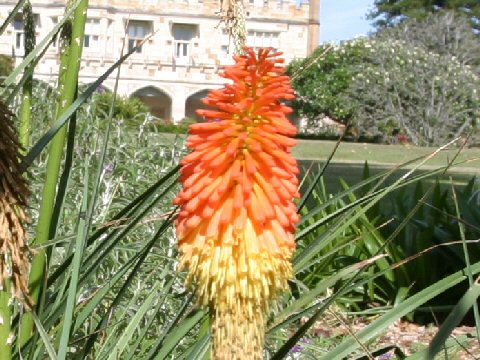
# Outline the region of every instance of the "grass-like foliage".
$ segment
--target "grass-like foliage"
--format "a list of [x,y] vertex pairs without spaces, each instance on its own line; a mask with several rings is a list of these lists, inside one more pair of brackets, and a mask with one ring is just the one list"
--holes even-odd
[[[32,260],[30,287],[33,304],[31,312],[17,300],[12,301],[0,290],[0,317],[12,322],[0,321],[0,339],[9,339],[0,346],[0,360],[23,359],[208,359],[210,355],[209,315],[195,306],[194,295],[184,289],[184,274],[177,272],[177,247],[173,223],[177,211],[172,202],[178,190],[179,161],[186,151],[181,137],[163,137],[138,105],[139,113],[125,115],[125,99],[117,104],[116,94],[100,95],[95,91],[107,75],[113,74],[130,54],[120,55],[118,62],[89,87],[78,86],[75,65],[81,57],[81,41],[71,41],[82,37],[87,3],[80,0],[71,4],[66,13],[73,16],[63,19],[46,39],[40,39],[21,65],[7,74],[0,91],[1,101],[11,104],[11,111],[21,114],[23,84],[61,26],[70,22],[72,38],[64,38],[62,64],[71,70],[60,72],[58,89],[34,80],[32,86],[29,144],[23,163],[31,193],[28,229]],[[337,179],[343,190],[330,192],[323,180],[328,174],[328,166],[305,169],[302,181],[302,197],[299,202],[301,221],[297,230],[297,250],[294,257],[295,278],[290,282],[290,289],[270,315],[265,358],[277,359],[302,356],[306,358],[340,359],[350,356],[373,356],[375,349],[369,343],[401,317],[419,318],[427,307],[440,307],[448,317],[428,350],[421,350],[416,356],[432,355],[444,348],[458,347],[470,339],[448,340],[451,331],[476,304],[480,263],[477,241],[480,233],[479,186],[475,179],[461,186],[435,182],[436,177],[460,164],[454,157],[446,166],[419,171],[426,161],[437,156],[443,148],[389,170],[370,175],[366,166],[363,181],[353,184]],[[345,319],[354,312],[375,313],[377,317],[362,331],[340,338],[321,338],[315,335],[316,320],[327,315]],[[9,16],[9,22],[23,6],[21,2]]]

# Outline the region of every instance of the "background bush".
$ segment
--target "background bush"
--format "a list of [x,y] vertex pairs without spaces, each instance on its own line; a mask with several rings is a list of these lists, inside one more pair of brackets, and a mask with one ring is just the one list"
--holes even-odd
[[356,137],[377,138],[382,136],[383,142],[391,143],[407,141],[416,145],[429,146],[441,145],[453,138],[464,136],[473,131],[473,142],[478,142],[479,134],[477,123],[480,116],[480,80],[477,72],[480,59],[480,38],[474,34],[468,21],[451,13],[439,13],[422,20],[410,20],[394,28],[388,28],[368,38],[360,38],[337,45],[331,44],[322,45],[306,59],[292,63],[288,70],[293,77],[293,85],[298,95],[293,105],[297,115],[305,124],[305,133],[325,133],[325,127],[321,126],[322,118],[326,116],[344,124],[349,123],[351,134]]
[[14,59],[11,57],[1,54],[0,55],[0,85],[2,81],[2,78],[7,76],[13,71],[14,65]]
[[411,144],[423,146],[439,146],[459,136],[466,136],[470,131],[475,130],[475,138],[478,139],[478,128],[477,123],[480,116],[480,80],[468,67],[460,64],[455,57],[441,55],[412,46],[402,41],[384,41],[370,40],[363,43],[368,46],[367,63],[354,66],[354,76],[343,98],[355,108],[352,122],[361,132],[371,136],[382,135],[386,142],[394,142],[399,134],[405,134]]
[[307,127],[315,131],[319,126],[317,117],[325,115],[346,124],[351,118],[354,110],[343,97],[350,84],[355,73],[354,65],[363,65],[366,60],[366,48],[364,40],[346,42],[340,45],[326,44],[320,45],[307,59],[295,60],[288,66],[287,73],[292,76],[292,85],[296,92],[297,98],[291,103],[299,118],[307,118]]
[[151,119],[147,124],[147,130],[152,131],[165,133],[180,134],[188,134],[189,125],[196,122],[194,119],[186,118],[179,122],[180,123],[175,123],[161,119]]
[[[149,109],[139,98],[135,97],[122,96],[117,94],[115,97],[115,101],[112,118],[116,121],[122,120],[126,122],[127,125],[133,125],[138,124],[138,120],[144,118],[149,113]],[[106,91],[99,91],[93,96],[92,100],[95,105],[93,108],[95,117],[106,119],[108,118],[110,106],[113,99],[113,93]]]

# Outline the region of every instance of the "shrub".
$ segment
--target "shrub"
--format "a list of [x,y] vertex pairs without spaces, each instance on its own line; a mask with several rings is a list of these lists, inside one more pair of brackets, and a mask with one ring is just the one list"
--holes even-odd
[[455,57],[438,54],[404,41],[397,41],[388,37],[379,37],[379,40],[363,38],[343,43],[339,46],[323,45],[307,59],[293,63],[289,69],[298,98],[292,105],[300,118],[306,118],[308,132],[317,133],[321,128],[318,122],[325,115],[342,123],[350,123],[352,135],[356,137],[383,138],[383,142],[408,141],[416,145],[441,145],[453,138],[464,136],[473,130],[475,142],[479,136],[476,123],[480,117],[480,80],[470,67],[459,62]]
[[454,138],[465,135],[473,129],[477,138],[476,120],[480,118],[480,80],[467,66],[463,65],[454,57],[439,55],[411,45],[403,41],[380,41],[370,40],[370,49],[367,53],[367,66],[357,64],[354,76],[344,96],[355,109],[352,121],[362,132],[371,136],[383,135],[386,142],[396,142],[398,134],[404,133],[413,144],[424,146],[436,146],[444,144]]
[[153,131],[157,132],[177,134],[188,134],[189,125],[196,122],[194,119],[186,118],[177,124],[172,122],[161,119],[153,119],[147,123],[146,129],[149,131]]
[[403,41],[408,45],[449,57],[454,57],[463,65],[470,65],[478,75],[480,72],[480,40],[473,30],[471,24],[466,17],[457,14],[451,11],[446,11],[441,13],[431,14],[424,19],[411,19],[403,22],[396,26],[384,29],[374,35],[377,40],[388,42],[392,40]]
[[292,103],[292,107],[300,118],[305,118],[307,122],[306,126],[314,132],[319,129],[318,118],[324,115],[344,123],[348,122],[353,113],[353,108],[342,97],[350,85],[351,79],[354,74],[354,65],[364,64],[367,47],[365,38],[354,41],[346,42],[341,45],[325,44],[320,46],[306,59],[293,61],[289,66],[286,72],[292,76],[292,84],[298,97]]
[[[113,112],[113,118],[117,120],[124,120],[129,125],[137,125],[142,122],[149,113],[149,108],[140,99],[133,97],[121,96],[117,94],[115,100]],[[110,106],[114,95],[110,92],[104,91],[106,92],[97,92],[92,99],[92,101],[94,116],[105,119],[108,118]]]

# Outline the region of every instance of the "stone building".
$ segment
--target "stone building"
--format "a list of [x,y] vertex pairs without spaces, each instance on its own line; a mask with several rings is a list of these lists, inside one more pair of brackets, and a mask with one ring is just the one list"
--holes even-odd
[[[95,80],[119,58],[124,42],[127,49],[135,46],[147,37],[153,34],[122,66],[118,90],[119,94],[140,97],[151,109],[152,115],[177,122],[186,117],[196,117],[195,110],[209,89],[222,87],[224,80],[218,76],[219,69],[230,62],[233,48],[228,35],[219,21],[220,0],[90,0],[85,31],[84,49],[80,73],[80,82],[87,84]],[[247,45],[255,47],[273,47],[284,52],[287,61],[307,56],[318,44],[319,20],[319,1],[277,0],[244,0],[247,16]],[[66,2],[59,0],[32,0],[37,39],[43,39],[63,16]],[[14,56],[19,64],[23,55],[24,27],[20,13],[0,37],[0,53]],[[54,43],[47,51],[35,69],[35,78],[51,83],[56,81],[59,65],[58,45]],[[0,24],[4,21],[17,2],[12,0],[4,0],[0,5]],[[106,89],[112,90],[115,82],[114,74],[102,83]]]

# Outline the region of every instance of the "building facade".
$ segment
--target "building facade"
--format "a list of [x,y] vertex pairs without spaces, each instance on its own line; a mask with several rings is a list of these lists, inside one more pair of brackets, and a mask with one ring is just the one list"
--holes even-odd
[[[119,59],[123,45],[128,50],[140,44],[148,37],[139,50],[132,54],[121,67],[118,94],[139,97],[149,106],[154,116],[176,122],[186,117],[196,118],[195,110],[201,105],[201,100],[209,90],[223,86],[224,80],[217,74],[222,67],[230,63],[233,49],[230,38],[218,15],[220,4],[218,0],[91,0],[87,16],[83,55],[79,78],[81,83],[88,84],[94,81]],[[272,47],[283,51],[287,61],[307,56],[317,46],[319,28],[318,15],[319,1],[277,0],[244,0],[247,16],[247,45],[257,48]],[[62,17],[65,10],[65,1],[33,0],[32,4],[38,40],[44,38]],[[23,58],[24,27],[21,14],[19,14],[0,37],[0,53],[14,56],[18,64]],[[58,45],[56,41],[47,51],[35,69],[34,78],[54,84],[57,79],[59,64]],[[0,24],[4,21],[16,2],[8,0],[0,3]],[[102,83],[106,89],[112,90],[115,82],[114,74]]]

